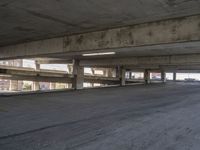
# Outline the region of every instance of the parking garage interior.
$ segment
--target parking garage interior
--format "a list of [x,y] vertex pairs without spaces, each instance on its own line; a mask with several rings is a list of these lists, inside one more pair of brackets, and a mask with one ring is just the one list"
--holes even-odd
[[122,1],[116,0],[71,1],[67,0],[46,0],[42,1],[24,0],[13,1],[1,0],[0,5],[0,119],[0,150],[137,150],[200,150],[200,143],[199,112],[200,102],[200,0],[133,0],[126,0]]

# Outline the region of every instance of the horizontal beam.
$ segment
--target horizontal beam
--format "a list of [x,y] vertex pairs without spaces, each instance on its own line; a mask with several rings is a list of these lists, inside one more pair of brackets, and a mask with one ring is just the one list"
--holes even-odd
[[48,59],[44,58],[42,59],[35,59],[38,65],[39,64],[72,64],[73,62],[73,60],[58,59]]
[[[9,66],[7,69],[5,65],[3,69],[2,67],[0,70],[0,78],[3,79],[20,80],[24,80],[42,82],[51,82],[68,83],[72,83],[73,79],[74,81],[74,77],[72,74],[60,73],[56,73],[48,71],[42,70],[38,71],[34,71],[30,69],[20,68],[16,68],[14,67],[10,69]],[[119,78],[106,77],[92,76],[84,76],[84,82],[94,83],[109,84],[118,84],[119,82]]]
[[[48,82],[65,83],[71,83],[73,82],[73,78],[59,77],[48,77],[40,76],[24,75],[1,75],[0,78],[1,79],[19,80],[29,81],[44,82]],[[84,76],[84,82],[93,83],[108,84],[108,85],[119,84],[119,79],[114,79],[102,77],[88,76]]]
[[[73,82],[73,78],[56,77],[48,77],[36,76],[20,75],[2,75],[4,76],[0,76],[0,79],[18,80],[27,81],[44,82],[48,82],[65,83],[71,83]],[[119,79],[115,78],[100,77],[90,76],[84,76],[84,82],[91,83],[95,83],[106,84],[111,85],[120,84],[120,83]],[[139,80],[127,79],[126,82],[129,83],[137,83],[144,82],[144,80]]]
[[23,70],[18,69],[20,70],[10,69],[4,69],[0,68],[0,74],[13,75],[20,75],[24,76],[23,75],[31,76],[35,76],[50,77],[67,77],[71,78],[72,76],[71,74],[61,73],[55,72],[57,73],[53,72],[47,71],[42,70],[44,71],[39,70],[41,71],[35,71],[27,70],[23,69]]
[[146,46],[151,45],[174,43],[188,42],[195,41],[200,41],[200,15],[195,15],[197,16],[192,16],[179,18],[160,21],[136,25],[125,27],[123,27],[101,31],[86,33],[81,34],[43,40],[31,42],[24,43],[10,46],[2,47],[0,49],[1,54],[0,59],[6,59],[25,58],[32,57],[53,55],[66,53],[74,55],[78,55],[82,53],[91,52],[95,52],[100,50],[109,51],[113,49],[129,48]]
[[72,83],[73,79],[74,78],[58,77],[49,77],[49,76],[47,77],[41,76],[25,75],[2,75],[1,77],[0,75],[0,79],[4,79],[17,80],[28,81],[43,82],[49,82],[64,83]]
[[109,84],[119,84],[120,81],[119,78],[110,77],[106,77],[92,76],[84,76],[84,82],[94,83]]
[[127,69],[134,69],[138,70],[147,68],[152,69],[166,68],[173,69],[179,69],[179,67],[182,69],[186,68],[186,70],[192,66],[193,66],[195,70],[195,66],[196,67],[200,65],[200,54],[192,54],[188,55],[177,55],[161,56],[157,56],[141,57],[137,57],[117,58],[108,58],[104,59],[86,60],[81,60],[80,63],[81,66],[94,67],[116,66],[126,66]]

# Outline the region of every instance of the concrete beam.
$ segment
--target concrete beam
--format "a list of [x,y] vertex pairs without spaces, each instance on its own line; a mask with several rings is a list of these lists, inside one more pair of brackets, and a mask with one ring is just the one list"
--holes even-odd
[[[49,71],[42,70],[38,71],[26,68],[19,68],[15,67],[1,66],[3,67],[0,71],[1,76],[0,77],[2,79],[21,80],[25,80],[39,82],[49,82],[68,83],[73,83],[75,79],[74,78],[75,76],[71,74],[67,74],[63,72],[56,73],[52,71],[51,72]],[[91,76],[85,75],[81,77],[81,78],[81,86],[83,82],[95,83],[108,84],[119,84],[121,79],[113,77],[109,77]],[[137,82],[135,81],[128,81],[131,82]],[[82,78],[83,77],[83,80]]]
[[180,43],[184,42],[199,41],[200,39],[200,15],[195,15],[197,16],[192,16],[179,18],[160,21],[124,27],[95,32],[85,33],[77,35],[66,36],[62,37],[25,43],[0,48],[1,56],[0,54],[0,59],[23,58],[41,56],[46,56],[49,54],[56,54],[69,53],[73,54],[89,52],[93,52],[101,50],[108,51],[116,49],[138,47],[152,45],[164,44],[173,43]]
[[17,80],[22,80],[38,82],[51,82],[56,83],[54,82],[59,83],[72,83],[73,79],[74,78],[59,77],[47,77],[41,76],[25,75],[2,75],[1,74],[0,79],[4,79]]
[[[38,82],[43,82],[60,83],[73,83],[74,79],[69,77],[68,78],[64,77],[46,77],[40,76],[24,75],[1,75],[0,78],[1,79],[19,80],[24,80]],[[93,83],[97,83],[111,85],[120,84],[120,80],[117,78],[100,77],[94,76],[84,76],[84,82]],[[127,82],[133,83],[137,82],[136,80],[132,81],[133,80],[131,80]]]
[[189,54],[187,55],[177,55],[159,56],[140,57],[136,57],[118,58],[108,58],[104,59],[86,60],[81,60],[80,63],[81,66],[99,67],[106,66],[113,66],[124,65],[128,67],[126,68],[131,68],[132,65],[132,68],[153,68],[157,69],[161,67],[168,67],[172,66],[172,68],[175,67],[182,66],[187,65],[185,66],[192,65],[199,65],[200,63],[200,54]]
[[120,82],[119,78],[110,77],[106,77],[92,76],[84,76],[84,82],[93,83],[97,83],[106,84],[110,85],[119,84]]
[[49,77],[59,77],[72,78],[73,76],[69,74],[56,72],[51,71],[47,71],[43,70],[38,71],[34,70],[36,71],[29,69],[31,70],[27,69],[23,68],[24,69],[18,68],[17,69],[9,68],[8,65],[6,69],[6,67],[2,68],[0,68],[0,74],[5,75],[15,75],[13,76],[17,75],[15,76],[19,75],[20,77],[20,75],[24,76],[22,75],[29,76],[34,76]]
[[47,59],[43,58],[45,59],[34,59],[36,60],[38,64],[71,64],[74,62],[72,60],[58,59]]
[[[57,77],[48,77],[36,76],[20,75],[2,75],[1,74],[0,79],[15,80],[23,81],[23,80],[39,82],[43,82],[60,83],[73,83],[74,79],[73,78]],[[119,78],[107,77],[88,76],[84,76],[84,82],[91,83],[97,83],[111,85],[120,85],[120,80]],[[141,83],[145,81],[141,80],[127,79],[126,82],[129,83]]]

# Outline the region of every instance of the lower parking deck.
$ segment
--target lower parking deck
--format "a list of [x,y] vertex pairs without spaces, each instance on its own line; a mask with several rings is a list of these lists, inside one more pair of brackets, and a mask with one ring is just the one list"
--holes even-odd
[[26,95],[5,96],[0,96],[0,150],[132,150],[199,150],[200,144],[200,83],[168,83],[164,84],[138,85],[122,87],[115,87],[95,89],[90,89],[71,91],[34,94]]

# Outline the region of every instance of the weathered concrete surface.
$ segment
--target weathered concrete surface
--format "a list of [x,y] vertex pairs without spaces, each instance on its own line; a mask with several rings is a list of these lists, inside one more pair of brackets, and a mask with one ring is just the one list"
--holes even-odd
[[74,63],[73,67],[73,71],[74,81],[72,83],[72,87],[76,89],[82,89],[83,88],[84,76],[84,67],[79,65],[80,60],[79,62],[79,60],[75,60]]
[[0,45],[11,44],[19,42],[30,41],[37,39],[43,39],[51,37],[58,36],[65,34],[77,33],[91,31],[120,26],[143,23],[144,22],[148,22],[170,18],[193,15],[200,13],[200,4],[199,0],[164,0],[160,1],[150,0],[123,0],[123,2],[120,0],[91,0],[93,1],[85,0],[80,1],[62,0],[44,0],[41,2],[33,0],[0,0]]
[[[50,54],[54,55],[57,54],[72,54],[72,56],[78,56],[83,53],[105,51],[111,51],[120,50],[121,54],[123,52],[123,48],[132,49],[135,47],[139,47],[156,45],[169,44],[178,44],[180,49],[180,47],[184,48],[184,43],[188,43],[193,42],[192,47],[187,47],[187,53],[192,53],[191,50],[196,48],[196,45],[199,45],[200,37],[200,15],[195,15],[197,16],[192,16],[173,19],[159,21],[155,22],[147,23],[125,27],[123,27],[94,32],[85,33],[81,34],[68,36],[31,42],[8,46],[0,48],[1,56],[0,54],[0,59],[5,59],[40,56],[47,56]],[[147,55],[144,52],[143,55]]]
[[80,63],[81,66],[111,66],[122,65],[126,66],[131,65],[135,67],[135,68],[139,67],[148,68],[152,68],[157,67],[158,69],[161,65],[163,68],[167,68],[170,66],[176,66],[177,68],[182,66],[182,68],[187,68],[188,65],[196,67],[194,66],[196,65],[197,67],[199,63],[200,65],[200,54],[186,54],[184,55],[174,55],[156,56],[152,56],[134,57],[114,58],[108,58],[94,59],[88,60],[90,59],[81,60]]
[[175,85],[167,84],[158,84],[146,86],[142,85],[138,86],[131,86],[116,88],[93,89],[62,93],[53,93],[37,95],[32,95],[9,97],[0,97],[0,149],[5,150],[95,150],[131,150],[129,149],[139,150],[199,150],[200,146],[200,117],[200,102],[199,100],[200,96],[199,92],[200,88],[200,84],[191,85],[180,83]]
[[[98,76],[84,75],[84,72],[83,67],[77,68],[79,66],[76,66],[76,72],[73,72],[76,74],[69,74],[64,71],[59,71],[45,70],[39,69],[41,70],[35,70],[31,68],[19,67],[13,67],[0,65],[0,77],[1,79],[20,80],[25,80],[39,82],[49,82],[68,83],[73,83],[76,79],[80,88],[81,86],[82,88],[83,81],[86,82],[108,84],[118,84],[119,82],[119,78],[112,77]],[[83,74],[82,75],[82,76],[79,75]]]
[[74,61],[70,59],[70,60],[63,59],[59,59],[47,58],[36,58],[35,61],[37,61],[38,64],[72,64],[73,62]]

